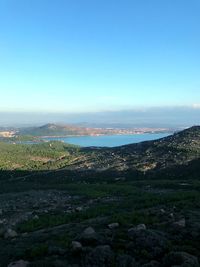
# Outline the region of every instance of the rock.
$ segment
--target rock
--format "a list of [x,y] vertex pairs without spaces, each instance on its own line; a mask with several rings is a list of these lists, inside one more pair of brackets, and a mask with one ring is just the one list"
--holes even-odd
[[87,255],[86,254],[84,266],[91,267],[112,267],[114,263],[114,254],[111,249],[109,245],[106,245],[102,246],[98,246],[94,249]]
[[166,213],[164,209],[160,209],[161,214],[165,214]]
[[138,231],[142,230],[146,230],[146,225],[144,224],[141,224],[137,225],[135,229]]
[[72,250],[76,252],[77,251],[83,250],[82,249],[82,244],[80,242],[76,241],[72,241]]
[[116,266],[121,267],[132,267],[136,266],[135,259],[129,255],[123,254],[124,255],[119,255],[116,260]]
[[83,208],[81,207],[77,207],[76,206],[75,211],[79,212],[83,211]]
[[22,260],[18,260],[20,261],[13,262],[8,265],[8,267],[25,267],[29,266],[29,262]]
[[0,227],[0,238],[3,237],[4,237],[5,231],[6,231],[4,227]]
[[133,253],[133,256],[138,256],[138,253],[140,253],[140,251],[145,251],[148,255],[149,259],[153,259],[157,257],[163,256],[164,253],[167,248],[167,240],[164,234],[161,232],[156,231],[152,230],[137,230],[133,228],[132,230],[130,229],[128,233],[129,239],[133,241],[127,245],[129,246],[126,248]]
[[53,266],[56,267],[73,267],[75,266],[68,265],[68,263],[64,261],[60,260],[56,260],[53,262]]
[[185,228],[186,224],[185,218],[182,219],[173,223],[174,226],[177,227],[181,228]]
[[6,239],[10,238],[14,238],[18,236],[17,232],[11,229],[7,229],[7,230],[4,235],[5,240]]
[[173,266],[182,267],[198,267],[200,266],[198,261],[197,257],[196,257],[185,252],[171,252],[165,257],[163,263],[163,267],[169,267]]
[[102,239],[95,231],[92,227],[87,227],[89,228],[86,228],[82,234],[75,239],[80,242],[82,245],[87,246],[99,245],[103,244]]
[[34,215],[33,219],[35,220],[39,220],[39,216],[38,215]]
[[142,265],[142,267],[160,267],[161,266],[159,262],[155,261],[152,261],[146,264]]
[[119,227],[119,223],[115,222],[117,223],[112,223],[108,225],[109,230],[110,229],[114,229]]
[[51,255],[61,255],[61,256],[65,254],[66,252],[66,250],[62,248],[54,246],[50,246],[48,249],[48,254]]
[[94,229],[91,227],[89,227],[85,229],[83,233],[85,235],[92,235],[96,233]]
[[130,228],[128,231],[128,233],[131,232],[139,231],[144,230],[146,230],[146,225],[144,224],[140,224],[135,227]]

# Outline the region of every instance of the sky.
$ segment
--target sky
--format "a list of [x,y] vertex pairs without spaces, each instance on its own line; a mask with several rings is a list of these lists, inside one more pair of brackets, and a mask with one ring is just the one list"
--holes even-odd
[[0,112],[64,112],[73,113],[138,109],[157,107],[187,107],[200,110],[200,0],[71,0],[0,0]]

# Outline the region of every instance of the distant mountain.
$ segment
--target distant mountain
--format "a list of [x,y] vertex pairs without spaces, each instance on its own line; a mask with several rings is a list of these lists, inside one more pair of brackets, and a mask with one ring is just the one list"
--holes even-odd
[[53,124],[49,123],[39,127],[28,127],[19,129],[18,134],[19,135],[25,135],[41,137],[42,136],[76,136],[89,135],[93,136],[98,135],[103,135],[124,134],[130,134],[148,132],[160,133],[161,132],[170,132],[174,131],[174,130],[167,128],[131,128],[127,129],[121,128],[96,128],[74,125],[66,124],[68,125],[57,124]]
[[45,125],[38,127],[31,127],[23,128],[19,130],[19,134],[22,135],[42,136],[69,136],[74,135],[72,136],[87,135],[94,135],[105,134],[109,132],[108,130],[91,128],[75,126],[76,125],[71,125],[51,124],[45,124]]

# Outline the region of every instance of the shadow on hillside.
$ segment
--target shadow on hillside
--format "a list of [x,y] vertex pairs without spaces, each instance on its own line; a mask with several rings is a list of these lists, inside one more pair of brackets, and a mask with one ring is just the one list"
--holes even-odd
[[121,171],[109,170],[105,171],[85,170],[68,170],[64,169],[54,170],[32,171],[26,170],[0,170],[0,193],[9,192],[24,191],[34,189],[63,189],[67,184],[78,183],[117,183],[129,181],[144,180],[167,180],[165,179],[174,180],[191,180],[200,178],[200,159],[190,161],[187,165],[180,165],[169,168],[158,170],[150,171],[145,173],[133,170]]

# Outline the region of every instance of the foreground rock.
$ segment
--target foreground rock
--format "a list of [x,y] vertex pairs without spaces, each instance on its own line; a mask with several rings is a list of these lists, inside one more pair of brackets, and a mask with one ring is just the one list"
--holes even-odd
[[80,242],[76,241],[72,241],[72,250],[73,252],[77,252],[82,250],[82,244]]
[[128,231],[128,235],[130,240],[133,241],[128,244],[127,248],[134,256],[138,256],[138,252],[144,250],[145,250],[148,255],[149,259],[154,259],[158,257],[162,257],[164,254],[167,248],[167,240],[162,232],[160,232],[152,230],[138,230],[133,228]]
[[29,266],[29,262],[22,260],[18,260],[20,261],[13,262],[8,265],[8,267],[28,267]]
[[92,227],[89,227],[85,229],[82,234],[78,237],[77,238],[76,240],[80,242],[82,245],[87,246],[87,245],[90,246],[101,244],[101,239],[100,237]]
[[116,266],[121,267],[135,267],[136,265],[135,259],[129,255],[123,254],[125,255],[119,255],[116,260]]
[[169,267],[173,266],[180,267],[198,267],[200,266],[198,261],[197,257],[196,257],[185,252],[171,252],[166,256],[164,260],[163,267]]
[[11,229],[7,229],[7,230],[4,235],[4,237],[5,239],[14,238],[18,236],[17,232]]
[[91,267],[110,267],[114,266],[114,254],[111,249],[109,245],[105,245],[103,246],[98,246],[94,249],[87,255],[86,256],[84,262],[84,266]]
[[117,223],[112,223],[108,225],[108,228],[111,229],[115,229],[119,227],[119,223],[115,222]]

